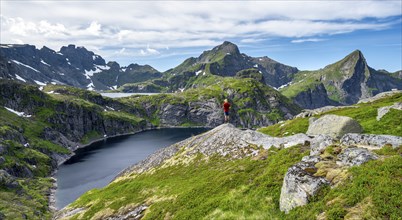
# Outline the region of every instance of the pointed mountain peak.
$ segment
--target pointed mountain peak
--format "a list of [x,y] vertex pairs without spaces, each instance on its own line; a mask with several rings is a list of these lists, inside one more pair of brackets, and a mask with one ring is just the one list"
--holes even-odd
[[239,50],[236,44],[234,44],[228,41],[224,41],[222,44],[215,47],[214,47],[212,51],[221,51],[226,53],[235,54],[240,54]]
[[354,51],[353,52],[346,56],[346,58],[349,57],[353,57],[364,58],[363,53],[359,50],[358,49]]

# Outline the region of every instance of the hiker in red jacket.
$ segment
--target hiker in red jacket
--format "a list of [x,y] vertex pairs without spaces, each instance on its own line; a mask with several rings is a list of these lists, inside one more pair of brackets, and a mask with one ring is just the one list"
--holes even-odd
[[224,102],[223,106],[225,118],[225,122],[226,124],[229,120],[229,114],[230,104],[226,98],[224,101]]

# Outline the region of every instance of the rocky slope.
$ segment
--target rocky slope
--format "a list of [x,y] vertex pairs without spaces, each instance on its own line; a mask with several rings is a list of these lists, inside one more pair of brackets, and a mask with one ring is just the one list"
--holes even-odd
[[39,85],[52,84],[63,84],[91,90],[108,90],[115,89],[120,86],[127,83],[134,83],[160,77],[161,73],[148,65],[143,66],[136,64],[131,64],[126,67],[121,67],[117,62],[110,62],[106,64],[105,60],[100,56],[82,47],[77,47],[74,45],[63,46],[58,52],[46,47],[39,49],[31,45],[8,45],[2,44],[0,47],[0,65],[2,66],[0,73],[0,78],[11,78],[17,80]]
[[322,69],[315,71],[301,71],[295,75],[289,85],[280,90],[282,93],[293,100],[302,107],[310,109],[321,107],[328,105],[348,105],[356,103],[361,99],[370,97],[382,92],[389,91],[393,89],[402,89],[402,80],[395,74],[391,74],[385,71],[377,71],[369,67],[361,51],[356,50],[341,60]]

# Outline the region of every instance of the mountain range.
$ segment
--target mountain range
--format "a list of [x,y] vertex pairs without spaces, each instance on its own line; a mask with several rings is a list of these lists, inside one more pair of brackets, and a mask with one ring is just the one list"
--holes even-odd
[[233,43],[226,41],[210,50],[205,51],[198,57],[190,57],[178,66],[161,73],[149,65],[131,64],[123,68],[116,62],[111,61],[107,63],[102,57],[84,48],[71,45],[62,48],[57,52],[45,47],[39,49],[31,45],[8,45],[2,44],[0,48],[0,78],[6,78],[18,80],[34,84],[43,85],[51,83],[69,85],[90,90],[117,90],[123,92],[174,92],[203,86],[200,79],[213,75],[225,77],[246,78],[253,78],[265,84],[278,90],[301,107],[308,109],[322,107],[328,105],[345,105],[357,103],[360,99],[370,97],[376,94],[394,89],[402,89],[402,71],[391,73],[384,70],[375,70],[368,65],[361,51],[356,50],[341,60],[322,69],[314,71],[301,71],[294,67],[282,64],[266,56],[262,57],[252,57],[240,52],[238,47]]

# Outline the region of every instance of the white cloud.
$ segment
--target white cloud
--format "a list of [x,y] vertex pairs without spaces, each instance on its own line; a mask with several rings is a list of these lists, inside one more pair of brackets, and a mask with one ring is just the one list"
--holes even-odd
[[291,41],[291,43],[297,43],[312,42],[319,42],[324,41],[327,39],[313,38],[305,38],[301,39],[296,39]]
[[141,55],[144,56],[158,55],[161,53],[157,50],[149,47],[149,44],[146,49],[141,49],[140,52]]
[[86,31],[91,35],[99,36],[100,35],[101,27],[101,23],[100,25],[97,21],[93,21],[87,29],[86,27]]

